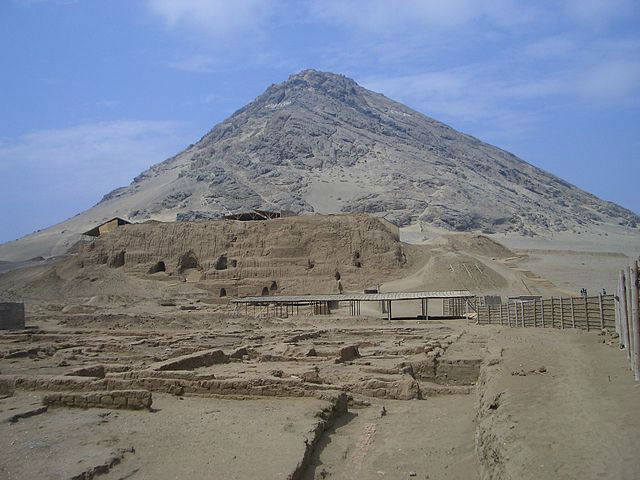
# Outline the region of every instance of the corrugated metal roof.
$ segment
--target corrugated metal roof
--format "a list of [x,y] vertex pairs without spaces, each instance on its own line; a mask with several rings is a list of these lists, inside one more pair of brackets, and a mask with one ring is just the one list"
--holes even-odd
[[397,300],[416,300],[428,298],[454,298],[475,297],[469,291],[463,290],[458,290],[454,291],[430,292],[397,292],[370,294],[358,293],[334,294],[298,295],[249,296],[231,300],[234,303],[267,303],[290,302],[311,302],[315,301],[319,302],[334,301],[374,301]]

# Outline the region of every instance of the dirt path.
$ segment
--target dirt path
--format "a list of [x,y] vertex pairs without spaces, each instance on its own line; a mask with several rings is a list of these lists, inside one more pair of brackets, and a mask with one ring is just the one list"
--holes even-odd
[[[424,479],[478,479],[478,468],[474,447],[474,408],[475,396],[471,394],[429,398],[423,401],[386,401],[365,409],[354,409],[349,417],[326,433],[317,449],[314,464],[307,472],[305,479],[324,478],[347,479],[415,478]],[[386,413],[383,417],[381,411],[384,406]]]
[[489,341],[496,349],[504,348],[502,363],[488,368],[484,397],[479,426],[481,457],[489,452],[493,458],[482,458],[484,478],[535,479],[547,478],[560,479],[640,479],[640,461],[637,453],[640,448],[640,416],[636,413],[640,401],[640,390],[627,367],[624,352],[618,351],[616,341],[593,332],[509,329],[494,327],[475,327],[493,331]]

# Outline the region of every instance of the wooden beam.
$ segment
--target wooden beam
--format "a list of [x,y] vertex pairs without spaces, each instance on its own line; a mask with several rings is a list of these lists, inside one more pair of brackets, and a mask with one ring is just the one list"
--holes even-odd
[[635,381],[640,381],[640,316],[639,299],[638,276],[638,264],[635,260],[631,266],[630,285],[629,285],[631,292],[631,320],[633,337],[631,343],[633,346],[633,360]]

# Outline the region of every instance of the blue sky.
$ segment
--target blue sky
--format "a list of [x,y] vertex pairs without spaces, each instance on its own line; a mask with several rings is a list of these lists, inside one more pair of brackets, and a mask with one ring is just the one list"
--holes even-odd
[[344,74],[417,110],[500,147],[599,196],[640,213],[640,2],[633,0],[403,0],[306,0],[0,0],[0,242],[11,240],[63,220],[95,204],[109,190],[129,183],[136,174],[193,143],[220,121],[264,91],[268,85],[285,80],[290,74],[309,67]]

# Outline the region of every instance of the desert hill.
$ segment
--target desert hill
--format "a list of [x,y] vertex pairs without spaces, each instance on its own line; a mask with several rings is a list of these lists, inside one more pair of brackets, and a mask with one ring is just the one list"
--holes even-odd
[[214,219],[226,214],[254,208],[302,213],[369,213],[382,216],[400,226],[418,222],[457,231],[517,232],[522,234],[589,231],[600,226],[621,226],[635,230],[640,220],[633,212],[598,198],[498,148],[485,143],[363,87],[343,75],[305,70],[274,86],[214,128],[193,146],[138,175],[130,185],[108,193],[98,205],[56,226],[0,246],[0,260],[18,260],[64,253],[81,232],[116,215],[138,222],[154,219],[164,221]]

